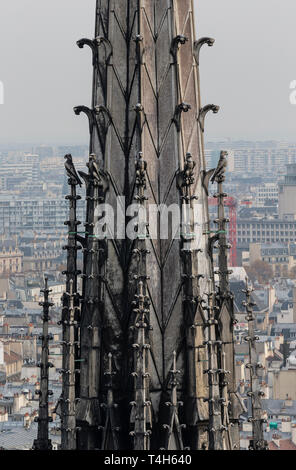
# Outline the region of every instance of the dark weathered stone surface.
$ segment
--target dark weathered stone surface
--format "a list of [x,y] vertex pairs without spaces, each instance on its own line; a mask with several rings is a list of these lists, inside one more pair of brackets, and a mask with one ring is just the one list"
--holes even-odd
[[[209,311],[203,302],[207,303],[210,279],[213,287],[213,267],[209,249],[207,194],[200,177],[206,171],[203,150],[204,118],[207,110],[217,111],[216,107],[209,107],[200,115],[199,75],[194,46],[195,35],[192,0],[97,0],[96,36],[94,41],[81,40],[78,44],[91,46],[94,67],[92,108],[77,107],[75,112],[87,114],[90,127],[90,151],[96,155],[96,162],[105,185],[96,179],[91,169],[91,159],[85,176],[87,201],[86,235],[84,241],[84,270],[80,335],[80,383],[77,410],[77,441],[79,449],[129,448],[142,449],[165,447],[198,449],[208,447],[209,403],[204,400],[209,396],[208,363],[208,349],[204,343],[209,335],[207,322]],[[94,237],[95,207],[106,201],[116,208],[116,196],[125,196],[127,206],[137,194],[139,203],[144,205],[143,193],[150,203],[188,205],[198,200],[198,222],[191,228],[198,236],[190,240],[173,240],[171,234],[168,240],[99,240]],[[112,353],[112,381],[106,389],[105,377],[108,357]],[[220,448],[221,436],[218,428],[213,435],[211,448]],[[218,407],[219,385],[210,388]],[[217,347],[212,352],[212,364],[217,368]],[[112,421],[119,423],[115,430],[105,425]],[[218,330],[213,327],[210,336],[214,341]],[[144,162],[134,163],[142,151]],[[179,398],[185,403],[181,412],[177,402]],[[150,373],[143,381],[142,375]]]

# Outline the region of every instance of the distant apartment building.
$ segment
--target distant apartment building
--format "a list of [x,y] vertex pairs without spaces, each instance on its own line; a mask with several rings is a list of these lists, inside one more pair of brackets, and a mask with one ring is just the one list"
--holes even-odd
[[272,380],[269,381],[272,383],[272,393],[274,399],[283,400],[287,399],[288,396],[290,400],[296,400],[296,369],[280,369],[282,370],[277,370],[273,372]]
[[22,352],[21,348],[16,348],[15,343],[7,341],[9,342],[4,342],[4,360],[1,366],[1,370],[5,375],[8,381],[13,379],[20,378],[23,362]]
[[296,221],[281,220],[276,218],[251,218],[247,219],[239,218],[237,222],[237,242],[240,247],[248,247],[252,243],[260,243],[267,244],[281,242],[287,243],[292,242],[296,242]]
[[9,160],[4,160],[2,159],[0,167],[0,174],[1,190],[13,190],[18,189],[18,186],[25,182],[27,179],[33,183],[38,183],[39,179],[40,168],[39,161],[39,155],[31,154],[25,154],[23,156]]
[[[296,241],[296,164],[290,164],[286,166],[286,175],[283,181],[279,183],[279,191],[278,195],[279,205],[278,214],[274,213],[269,215],[265,214],[260,215],[259,211],[241,211],[238,217],[237,228],[237,242],[240,247],[247,247],[252,243],[270,244],[275,243],[282,243],[287,244]],[[272,184],[267,184],[259,189],[257,194],[259,206],[263,203],[265,196],[269,190],[269,195],[276,194],[276,185]]]
[[[66,287],[65,283],[61,282],[55,282],[51,281],[49,282],[50,294],[50,301],[54,303],[55,306],[61,306],[62,304],[62,296],[66,289]],[[33,287],[31,288],[30,288],[28,293],[29,293],[30,298],[35,301],[38,302],[43,300],[43,295],[40,291],[40,287]]]
[[60,245],[54,242],[49,243],[41,243],[29,245],[25,245],[21,248],[24,254],[23,263],[23,271],[26,272],[31,271],[35,272],[56,269],[59,264],[60,266],[63,255]]
[[279,146],[273,147],[265,147],[265,148],[254,146],[247,146],[235,148],[230,147],[228,153],[229,171],[238,174],[246,174],[263,175],[283,172],[287,164],[292,164],[296,163],[296,146],[292,145],[283,146]]
[[286,300],[281,306],[281,308],[277,315],[276,320],[278,324],[287,324],[296,323],[296,309],[294,305],[295,300],[291,301]]
[[4,273],[12,274],[14,273],[18,273],[22,272],[23,253],[21,251],[14,240],[2,240],[0,243],[0,275]]
[[276,183],[265,183],[256,188],[255,193],[255,206],[258,207],[263,207],[268,203],[266,202],[271,201],[278,202],[279,196],[279,191],[278,184]]
[[[44,199],[14,198],[5,196],[0,196],[0,233],[13,234],[20,234],[20,232],[27,230],[31,230],[39,234],[44,233],[48,230],[53,230],[58,229],[62,232],[65,227],[64,223],[68,218],[69,203],[64,198],[56,199]],[[84,206],[82,203],[78,208],[78,219],[84,221]]]

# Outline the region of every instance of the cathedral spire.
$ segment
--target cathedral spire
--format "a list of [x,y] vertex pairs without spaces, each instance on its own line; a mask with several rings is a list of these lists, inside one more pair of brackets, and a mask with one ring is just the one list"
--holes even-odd
[[[91,106],[79,106],[74,109],[77,115],[84,114],[87,118],[90,131],[90,156],[88,174],[80,172],[86,188],[87,200],[85,237],[75,237],[83,246],[83,277],[80,332],[80,378],[76,415],[78,430],[78,449],[100,449],[107,445],[103,443],[105,416],[100,405],[105,403],[104,362],[111,350],[115,374],[111,391],[118,407],[116,416],[120,416],[120,424],[117,436],[119,449],[157,449],[167,438],[166,402],[170,400],[170,383],[173,352],[177,355],[180,372],[177,385],[172,388],[184,402],[184,425],[181,444],[194,450],[207,446],[209,410],[205,400],[208,396],[206,369],[207,352],[205,328],[208,315],[203,308],[208,291],[207,278],[213,278],[213,265],[209,254],[207,193],[201,176],[206,172],[203,143],[205,117],[209,111],[218,112],[217,106],[201,106],[199,84],[199,50],[203,43],[213,44],[211,38],[196,44],[193,0],[98,0],[96,6],[96,28],[94,40],[85,38],[77,42],[79,47],[87,46],[91,49],[93,69],[93,92]],[[152,224],[145,216],[151,205],[156,207],[157,215]],[[109,206],[118,226],[110,228],[110,218],[105,214]],[[181,239],[178,216],[183,212]],[[133,409],[128,413],[126,404],[130,401]],[[135,224],[134,205],[139,213]]]

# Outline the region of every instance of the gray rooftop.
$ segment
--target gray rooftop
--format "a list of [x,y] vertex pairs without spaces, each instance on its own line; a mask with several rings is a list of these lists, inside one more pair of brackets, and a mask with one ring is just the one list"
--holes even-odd
[[[22,423],[0,423],[0,446],[6,450],[31,450],[34,441],[37,437],[37,423],[32,423],[30,429],[25,429]],[[60,441],[60,435],[52,435],[51,432],[49,438],[53,441],[59,443]]]
[[286,400],[262,399],[262,403],[263,409],[267,411],[268,414],[277,415],[282,415],[294,417],[296,416],[296,401],[292,400],[292,406],[286,406]]

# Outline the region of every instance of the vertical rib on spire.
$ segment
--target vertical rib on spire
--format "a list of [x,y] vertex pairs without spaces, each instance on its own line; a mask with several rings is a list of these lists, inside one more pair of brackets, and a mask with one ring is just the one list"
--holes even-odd
[[183,402],[178,402],[177,390],[179,383],[177,379],[178,374],[181,374],[181,371],[177,369],[177,355],[175,350],[173,353],[173,360],[171,372],[171,400],[165,403],[166,406],[169,407],[169,417],[168,424],[164,424],[163,427],[166,432],[166,444],[164,450],[184,450],[182,431],[183,428],[187,428],[185,424],[180,424],[179,415],[179,407],[183,406]]
[[216,329],[217,322],[215,312],[217,308],[215,304],[215,294],[213,290],[212,281],[209,280],[208,306],[205,308],[208,312],[208,339],[205,343],[208,349],[208,370],[205,372],[208,374],[209,392],[209,396],[208,400],[209,406],[209,450],[223,450],[221,409],[221,402],[219,382],[219,377],[220,371],[218,368],[218,357],[222,346],[221,341],[217,340]]
[[223,350],[222,355],[222,360],[220,374],[221,397],[222,413],[222,432],[223,446],[223,450],[233,450],[232,438],[231,433],[231,428],[232,424],[229,417],[229,399],[228,386],[229,382],[228,377],[230,373],[226,368],[226,354]]
[[101,368],[102,354],[102,347],[100,335],[102,328],[104,274],[107,249],[106,244],[106,238],[108,234],[103,231],[100,222],[101,217],[100,208],[104,202],[109,180],[106,172],[101,169],[95,154],[90,154],[87,165],[88,173],[79,172],[85,183],[87,207],[86,211],[85,236],[83,240],[84,263],[83,278],[83,293],[80,332],[80,381],[79,400],[77,405],[76,418],[79,427],[78,440],[78,447],[81,449],[98,448],[102,445],[98,428],[103,426],[99,403],[100,385],[100,379],[103,372]]
[[[227,195],[223,190],[223,186],[227,164],[227,152],[221,151],[220,157],[217,168],[213,170],[213,174],[211,179],[212,183],[216,182],[218,186],[218,191],[214,196],[218,202],[218,218],[214,221],[217,227],[215,233],[210,240],[211,249],[214,249],[214,243],[218,241],[218,264],[219,268],[215,273],[219,275],[219,280],[217,301],[219,307],[216,315],[217,321],[217,339],[221,341],[221,346],[218,359],[219,367],[225,372],[220,375],[220,384],[222,399],[222,419],[225,433],[223,433],[224,445],[227,449],[232,450],[239,449],[240,444],[239,439],[239,417],[242,411],[240,403],[237,396],[237,391],[235,375],[234,334],[234,326],[235,322],[233,302],[233,297],[230,291],[229,282],[229,275],[232,271],[228,269],[228,255],[227,250],[231,247],[227,242],[227,225],[229,221],[225,216],[225,206],[224,202]],[[228,413],[228,407],[225,406],[225,401],[230,404]],[[227,423],[230,418],[230,426]],[[231,436],[230,433],[230,427],[231,425]]]
[[228,196],[223,190],[223,182],[225,181],[226,161],[227,152],[222,151],[218,165],[212,178],[212,181],[216,181],[218,185],[218,192],[214,196],[218,201],[218,218],[214,221],[217,226],[217,236],[219,247],[219,270],[216,272],[219,276],[219,293],[222,298],[228,298],[230,294],[229,289],[229,274],[232,272],[228,270],[228,260],[227,249],[229,249],[229,244],[227,244],[227,239],[226,235],[229,219],[225,218],[225,212],[224,199]]
[[[181,252],[183,264],[183,302],[184,320],[186,328],[186,349],[188,369],[186,379],[187,387],[184,397],[185,420],[188,430],[187,437],[190,448],[195,449],[201,448],[207,443],[206,423],[208,416],[208,410],[204,400],[207,395],[207,383],[204,373],[206,360],[205,331],[206,320],[203,309],[203,300],[200,294],[200,282],[204,277],[200,272],[198,262],[198,253],[203,254],[196,216],[196,202],[198,198],[194,190],[196,182],[196,163],[193,159],[191,154],[187,153],[184,164],[183,170],[178,173],[177,184],[181,194],[182,220],[182,248]],[[199,379],[198,384],[196,379],[197,375]]]
[[63,377],[63,392],[61,400],[61,411],[62,409],[61,419],[62,441],[61,446],[63,450],[72,450],[76,449],[76,437],[75,400],[75,349],[76,345],[75,334],[75,326],[76,328],[75,315],[76,310],[75,303],[75,298],[77,297],[77,293],[73,291],[73,286],[74,282],[71,278],[70,283],[69,292],[64,293],[67,298],[67,302],[68,320],[64,320],[65,327],[65,333],[63,341],[63,360],[64,358],[62,371]]
[[256,342],[259,338],[255,334],[255,319],[253,311],[253,308],[256,304],[252,301],[251,296],[253,289],[249,286],[248,279],[246,279],[246,289],[242,291],[246,294],[246,300],[244,304],[247,314],[246,320],[248,321],[248,335],[244,338],[249,346],[249,362],[246,367],[249,369],[250,375],[250,391],[247,393],[251,400],[252,416],[248,419],[252,424],[252,438],[249,449],[252,450],[267,450],[267,443],[264,439],[263,423],[266,421],[262,417],[262,401],[261,399],[264,394],[260,388],[259,370],[262,369],[262,365],[258,361],[258,356],[256,350]]
[[106,403],[101,403],[101,408],[104,408],[105,412],[105,425],[100,427],[103,433],[102,440],[102,450],[119,450],[119,446],[118,433],[120,430],[120,426],[118,416],[116,411],[118,408],[118,404],[114,402],[113,385],[113,376],[117,373],[113,370],[112,361],[112,353],[108,353],[108,362],[107,369],[104,374],[106,378],[107,396]]
[[131,404],[132,408],[131,417],[131,422],[134,426],[134,430],[130,434],[133,439],[133,446],[134,450],[149,450],[150,446],[151,424],[151,403],[149,400],[149,384],[150,380],[149,367],[149,354],[150,344],[148,343],[150,326],[149,309],[150,302],[147,289],[147,274],[146,259],[148,252],[146,247],[147,229],[147,224],[143,218],[144,214],[140,209],[145,209],[146,170],[147,166],[141,151],[138,158],[135,163],[136,167],[136,194],[134,198],[138,203],[139,209],[137,231],[137,236],[133,253],[137,257],[138,263],[138,274],[134,275],[136,286],[136,292],[133,311],[134,315],[134,323],[133,327],[134,337],[134,343],[132,347],[134,350],[134,369],[132,373],[134,381],[134,400]]
[[62,371],[63,387],[62,395],[60,399],[61,421],[61,448],[64,450],[76,450],[76,444],[75,398],[78,388],[76,381],[80,381],[76,373],[75,364],[75,357],[77,360],[79,356],[78,341],[79,315],[80,311],[79,304],[79,296],[77,292],[77,276],[81,273],[77,269],[77,251],[81,248],[77,242],[78,238],[77,234],[78,226],[82,223],[77,220],[77,201],[81,199],[76,192],[77,185],[81,186],[81,182],[74,166],[71,155],[65,155],[65,166],[68,179],[68,183],[71,189],[71,194],[64,198],[69,201],[69,220],[64,223],[68,226],[68,242],[64,249],[67,250],[67,270],[62,273],[66,275],[66,291],[63,297],[62,323],[63,335],[63,367]]
[[42,348],[41,363],[38,364],[40,368],[40,389],[37,391],[39,396],[39,416],[34,420],[38,422],[38,433],[37,440],[34,441],[33,448],[35,450],[51,450],[52,448],[51,440],[49,440],[49,434],[48,423],[52,421],[48,414],[48,396],[52,395],[52,391],[48,389],[49,375],[49,368],[53,366],[48,360],[49,352],[49,341],[51,337],[48,333],[49,311],[49,307],[55,305],[49,301],[49,293],[51,292],[48,288],[48,279],[45,277],[45,287],[41,291],[44,295],[44,301],[38,304],[43,307],[43,329],[41,337],[42,339]]

